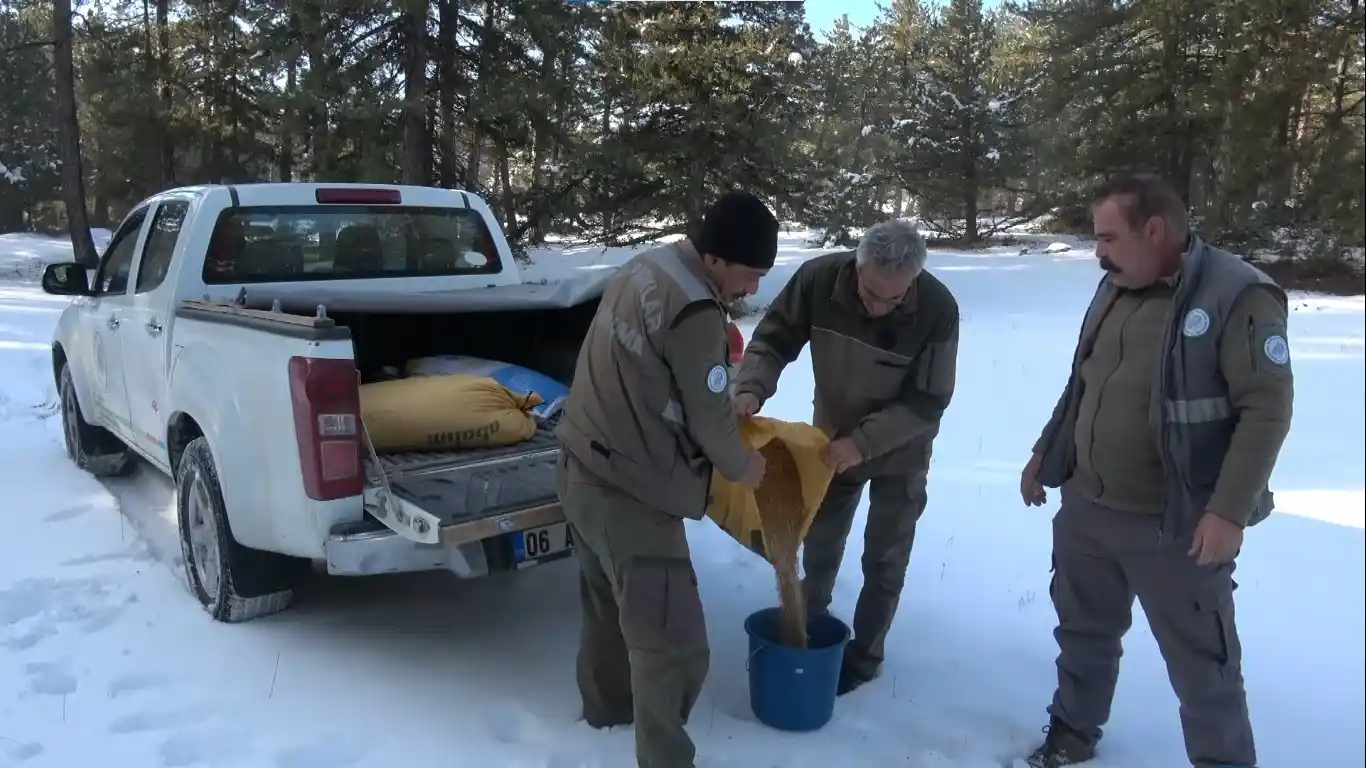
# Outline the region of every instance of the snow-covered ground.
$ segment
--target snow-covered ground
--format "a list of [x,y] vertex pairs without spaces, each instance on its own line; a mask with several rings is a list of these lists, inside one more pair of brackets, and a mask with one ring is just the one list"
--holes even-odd
[[[631,766],[631,731],[596,732],[579,723],[573,665],[578,629],[578,597],[572,560],[489,580],[461,583],[437,575],[317,580],[288,613],[240,626],[213,624],[184,590],[166,480],[148,471],[106,486],[73,468],[63,454],[48,351],[53,323],[65,303],[36,291],[34,262],[59,260],[70,250],[58,241],[0,235],[0,338],[0,478],[7,529],[0,541],[0,764],[51,768],[189,766],[308,768],[419,766],[555,768]],[[713,644],[712,674],[690,725],[703,766],[745,768],[826,766],[999,768],[1036,744],[1054,682],[1053,613],[1047,597],[1050,511],[1026,509],[1017,498],[1018,471],[1061,386],[1080,316],[1098,274],[1089,252],[1042,247],[934,256],[930,266],[957,294],[964,314],[958,391],[935,449],[928,510],[921,527],[883,678],[838,701],[834,721],[818,734],[784,735],[757,724],[748,709],[743,619],[776,601],[772,571],[705,520],[689,527]],[[1366,317],[1363,300],[1295,296],[1291,332],[1297,376],[1296,420],[1274,480],[1280,511],[1251,532],[1240,561],[1238,603],[1250,699],[1264,768],[1365,766],[1366,462]],[[1142,614],[1129,635],[1117,701],[1097,768],[1169,768],[1185,764],[1174,696]],[[812,387],[807,357],[792,366],[766,414],[808,420]],[[597,253],[540,253],[531,280],[621,261],[625,252]],[[859,590],[860,539],[853,536],[834,607],[847,615]],[[775,293],[791,266],[811,254],[794,232],[763,294]]]

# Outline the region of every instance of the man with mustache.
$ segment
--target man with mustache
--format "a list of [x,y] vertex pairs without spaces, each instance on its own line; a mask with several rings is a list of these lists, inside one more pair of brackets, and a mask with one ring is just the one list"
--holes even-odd
[[707,213],[695,237],[654,248],[628,261],[610,281],[580,352],[571,390],[556,433],[564,448],[558,481],[561,503],[574,535],[579,563],[583,622],[576,673],[586,722],[595,729],[634,723],[637,764],[643,768],[693,768],[696,748],[684,728],[710,667],[707,631],[683,520],[704,517],[713,467],[729,480],[757,488],[765,472],[765,459],[742,443],[730,403],[725,307],[751,293],[776,260],[779,223],[764,203],[750,193],[732,192],[722,197]]
[[854,638],[846,648],[837,690],[841,696],[877,676],[905,578],[918,521],[926,506],[926,483],[932,445],[955,388],[959,319],[958,304],[948,288],[925,269],[926,244],[912,223],[891,219],[868,228],[854,252],[827,254],[806,262],[783,289],[755,330],[736,377],[734,405],[739,416],[750,417],[775,393],[781,373],[809,341],[815,382],[814,424],[832,437],[825,461],[836,473],[803,545],[804,591],[809,611],[824,611],[830,605],[845,546],[865,486],[870,486],[862,565],[864,581],[853,615]]
[[1233,574],[1245,529],[1273,511],[1268,482],[1291,423],[1293,393],[1286,294],[1266,275],[1234,254],[1208,245],[1190,231],[1186,206],[1171,187],[1152,175],[1127,175],[1104,184],[1092,197],[1097,256],[1106,273],[1084,319],[1069,381],[1021,476],[1021,496],[1029,507],[1046,503],[1045,487],[1060,488],[1061,505],[1053,520],[1053,574],[1050,592],[1057,614],[1058,680],[1045,741],[1027,760],[1031,768],[1058,768],[1090,761],[1109,715],[1134,600],[1141,602],[1178,697],[1188,759],[1199,768],[1251,768],[1257,762],[1241,668],[1241,648],[1234,620]]

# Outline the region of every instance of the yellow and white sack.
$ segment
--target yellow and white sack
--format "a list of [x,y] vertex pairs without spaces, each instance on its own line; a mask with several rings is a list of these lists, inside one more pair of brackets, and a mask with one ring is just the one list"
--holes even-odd
[[532,438],[538,429],[530,411],[543,401],[536,393],[518,394],[489,377],[453,374],[418,377],[365,384],[360,387],[361,416],[377,452],[404,452],[430,450],[456,450],[514,444]]
[[[795,477],[787,473],[765,478],[765,482],[797,482],[798,488],[775,489],[775,496],[802,499],[800,509],[789,510],[799,516],[790,522],[795,529],[797,542],[804,539],[819,508],[834,474],[825,464],[822,457],[830,441],[822,431],[811,425],[757,416],[740,422],[740,437],[748,449],[761,450],[771,441],[781,442],[791,454],[796,470]],[[772,563],[770,554],[775,548],[774,532],[765,530],[755,491],[737,482],[731,482],[714,469],[711,487],[712,501],[705,514],[739,543]]]

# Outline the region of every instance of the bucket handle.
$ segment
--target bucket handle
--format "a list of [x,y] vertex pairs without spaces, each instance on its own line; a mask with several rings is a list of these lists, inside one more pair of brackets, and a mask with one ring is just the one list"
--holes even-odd
[[749,654],[748,655],[745,662],[745,668],[746,672],[751,671],[751,665],[756,656],[768,646],[761,645]]

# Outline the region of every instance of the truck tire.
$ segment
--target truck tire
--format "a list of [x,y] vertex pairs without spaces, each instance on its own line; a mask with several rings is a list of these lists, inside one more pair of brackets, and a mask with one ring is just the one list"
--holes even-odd
[[307,560],[249,548],[238,543],[231,534],[214,460],[206,438],[198,437],[185,448],[176,474],[178,524],[186,577],[190,589],[214,620],[229,623],[239,623],[283,611],[293,603],[294,588],[309,572],[311,563]]
[[59,381],[59,389],[65,446],[68,455],[78,468],[89,472],[96,477],[117,477],[129,475],[136,467],[131,450],[115,435],[105,428],[88,423],[81,413],[69,364],[63,364]]

